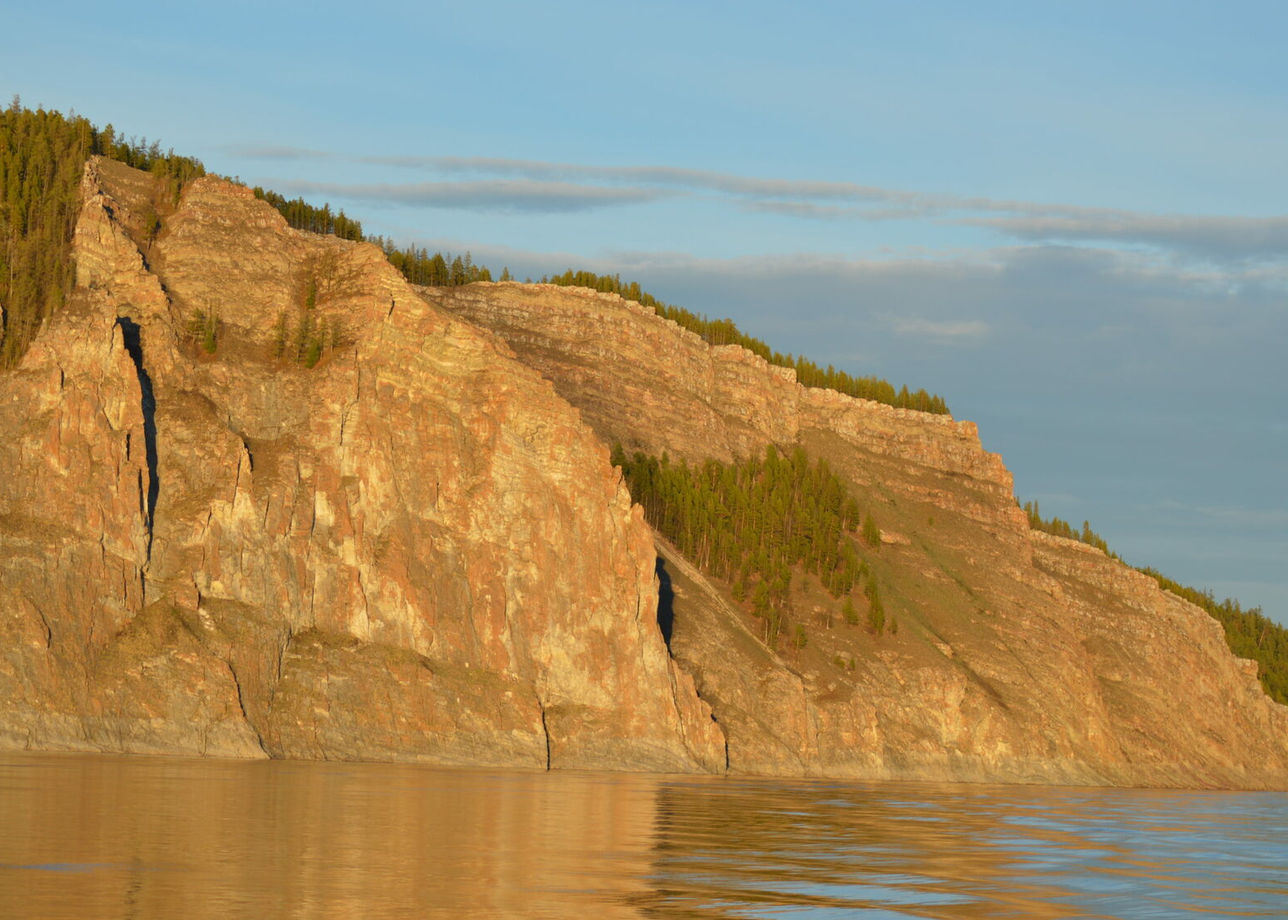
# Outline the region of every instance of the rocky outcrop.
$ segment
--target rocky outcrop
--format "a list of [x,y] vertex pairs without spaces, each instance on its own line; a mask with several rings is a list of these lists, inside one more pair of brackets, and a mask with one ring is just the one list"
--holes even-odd
[[812,428],[836,432],[858,446],[878,449],[885,455],[991,481],[1010,490],[1011,478],[998,455],[983,452],[975,424],[849,397],[834,391],[799,386],[794,370],[773,365],[738,345],[714,346],[650,309],[615,295],[562,285],[505,283],[418,289],[429,301],[499,334],[523,361],[543,373],[583,413],[588,423],[605,439],[621,439],[625,447],[695,459],[727,460],[764,449],[764,445],[794,443],[802,430]]
[[[1288,711],[1262,695],[1253,666],[1231,657],[1213,620],[1097,550],[1030,531],[1000,458],[983,450],[974,425],[801,387],[790,372],[734,346],[714,347],[632,302],[576,289],[510,284],[413,290],[374,247],[296,232],[246,189],[210,177],[192,183],[174,206],[148,175],[97,159],[87,169],[76,239],[77,289],[0,390],[0,747],[316,758],[367,758],[473,765],[737,772],[872,778],[1253,787],[1288,787]],[[608,460],[611,442],[657,454],[727,461],[777,443],[826,460],[881,527],[881,546],[862,549],[892,626],[882,634],[847,622],[816,580],[797,578],[790,600],[800,642],[767,642],[764,626],[649,529]],[[658,627],[659,575],[672,602],[669,649]]]
[[[739,346],[710,346],[695,334],[636,303],[586,289],[510,282],[453,288],[419,288],[424,297],[450,312],[495,332],[528,364],[553,382],[558,392],[581,410],[587,423],[608,443],[621,442],[626,449],[696,461],[712,458],[723,462],[761,452],[767,444],[788,445],[817,436],[838,435],[848,447],[866,452],[876,464],[870,475],[858,474],[860,481],[906,490],[909,497],[956,501],[960,509],[1020,532],[1028,527],[1013,500],[1013,479],[998,455],[983,450],[975,423],[852,398],[834,391],[800,386],[793,370],[773,365]],[[967,482],[982,495],[969,509],[963,495],[926,495],[924,487],[898,472],[909,465]]]
[[798,403],[801,393],[792,371],[774,367],[738,346],[712,348],[693,334],[644,307],[614,295],[561,286],[503,283],[453,288],[419,288],[423,297],[448,311],[498,333],[526,363],[554,382],[556,389],[580,409],[586,422],[605,440],[621,440],[625,447],[659,455],[665,449],[675,457],[729,459],[762,449],[766,443],[791,441],[799,430]]
[[687,677],[670,661],[658,628],[652,538],[598,440],[549,384],[490,336],[424,303],[374,247],[298,233],[246,189],[209,177],[190,184],[153,245],[140,246],[133,219],[155,196],[149,176],[97,159],[87,171],[75,245],[78,286],[71,305],[48,325],[19,368],[0,382],[0,613],[0,744],[11,747],[321,758],[412,759],[443,763],[670,770],[723,767],[724,737]]
[[730,769],[761,773],[910,779],[1241,787],[1288,786],[1288,710],[1265,697],[1250,665],[1231,656],[1216,621],[1096,549],[1030,531],[1000,457],[982,450],[975,425],[798,386],[793,375],[735,347],[710,347],[695,335],[615,296],[558,287],[502,284],[424,292],[452,313],[495,331],[525,361],[548,377],[606,441],[695,461],[756,453],[769,443],[802,446],[841,475],[882,527],[883,546],[864,553],[899,632],[877,637],[840,619],[837,602],[806,580],[794,593],[795,619],[808,630],[808,647],[765,647],[759,623],[658,538],[658,546],[675,595],[671,652],[691,674],[727,734]]

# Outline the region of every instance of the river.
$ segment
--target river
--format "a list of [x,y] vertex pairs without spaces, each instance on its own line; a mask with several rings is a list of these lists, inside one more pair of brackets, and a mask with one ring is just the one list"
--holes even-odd
[[0,917],[61,918],[565,918],[584,920],[648,917],[845,918],[1288,917],[1288,794],[852,782],[588,773],[483,772],[398,765],[291,762],[236,762],[171,758],[0,754]]

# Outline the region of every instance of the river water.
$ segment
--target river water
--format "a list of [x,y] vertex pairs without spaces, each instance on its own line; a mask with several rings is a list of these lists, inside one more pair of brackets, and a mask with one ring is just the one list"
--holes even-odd
[[920,784],[890,784],[588,773],[479,772],[398,765],[227,761],[61,755],[0,755],[0,918],[447,918],[550,917],[582,920],[646,917],[848,918],[1288,917],[1288,794]]

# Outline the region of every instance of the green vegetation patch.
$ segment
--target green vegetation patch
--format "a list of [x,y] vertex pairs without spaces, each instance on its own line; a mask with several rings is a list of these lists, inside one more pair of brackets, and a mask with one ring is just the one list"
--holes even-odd
[[[813,576],[835,598],[845,598],[843,612],[846,622],[857,626],[859,619],[850,594],[860,582],[869,601],[869,628],[878,635],[887,627],[875,579],[857,551],[855,536],[864,519],[860,507],[823,459],[812,463],[803,448],[797,447],[784,456],[771,444],[763,455],[727,465],[711,460],[692,466],[638,452],[628,458],[620,445],[613,447],[612,462],[622,470],[633,498],[644,507],[646,518],[691,561],[709,575],[729,582],[735,601],[750,604],[751,612],[765,622],[765,641],[773,647],[791,615],[790,589],[793,577]],[[795,648],[804,648],[807,638],[802,625],[788,633]]]
[[[89,156],[99,154],[151,173],[166,183],[168,198],[176,202],[185,182],[205,173],[200,161],[162,151],[158,142],[118,137],[111,124],[100,131],[80,116],[67,117],[55,111],[27,110],[15,96],[11,105],[0,112],[0,305],[0,368],[12,367],[18,362],[45,321],[64,304],[74,283],[75,273],[70,253],[80,203],[79,186]],[[152,212],[143,216],[145,241],[150,242],[161,229],[161,216]]]

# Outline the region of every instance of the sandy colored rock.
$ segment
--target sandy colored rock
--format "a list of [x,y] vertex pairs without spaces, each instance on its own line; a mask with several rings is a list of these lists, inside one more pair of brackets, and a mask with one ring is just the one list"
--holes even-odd
[[460,289],[426,290],[426,296],[455,314],[493,330],[525,361],[548,377],[605,440],[656,454],[723,461],[763,450],[766,444],[800,445],[839,474],[884,532],[880,550],[864,550],[898,634],[877,637],[840,619],[837,601],[800,595],[794,617],[808,629],[808,648],[765,647],[758,622],[732,601],[727,586],[708,582],[659,537],[658,546],[675,589],[672,649],[726,732],[730,768],[753,773],[895,779],[1283,788],[1288,785],[1288,709],[1266,698],[1255,678],[1255,664],[1232,657],[1215,620],[1124,565],[1083,544],[1030,531],[1001,457],[983,450],[975,424],[799,386],[792,370],[774,367],[736,346],[710,347],[699,337],[620,297],[548,285],[480,284]]
[[[246,189],[211,177],[192,182],[172,207],[148,175],[97,158],[87,167],[75,244],[77,290],[0,385],[0,747],[406,761],[499,767],[714,771],[865,778],[1288,788],[1288,710],[1263,695],[1252,663],[1232,657],[1213,619],[1100,551],[1029,530],[1002,459],[984,450],[975,425],[799,386],[794,375],[734,346],[714,347],[637,304],[584,290],[514,283],[413,290],[374,247],[294,231]],[[777,443],[826,460],[881,529],[880,546],[862,550],[897,630],[880,635],[839,618],[838,602],[802,578],[793,588],[793,617],[807,644],[768,643],[763,626],[649,529],[608,458],[612,442],[681,459],[730,461]],[[658,626],[658,555],[675,612],[669,649]],[[161,235],[144,246],[140,226],[154,210],[164,215]]]
[[[246,189],[209,177],[190,184],[155,244],[142,249],[132,236],[131,217],[153,193],[149,177],[109,161],[91,161],[75,244],[78,286],[71,304],[46,327],[17,371],[0,379],[0,468],[0,627],[5,651],[0,667],[0,740],[6,747],[207,753],[231,756],[403,759],[465,764],[675,770],[723,767],[723,736],[685,677],[676,673],[658,631],[651,537],[599,441],[551,386],[494,339],[422,301],[375,247],[297,232]],[[215,352],[203,348],[205,321],[215,329]]]

